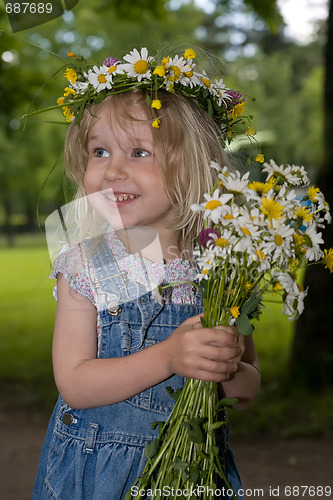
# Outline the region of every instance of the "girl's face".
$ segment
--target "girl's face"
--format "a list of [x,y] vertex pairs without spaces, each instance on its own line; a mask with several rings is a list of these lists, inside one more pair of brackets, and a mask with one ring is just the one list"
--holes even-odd
[[[88,137],[88,160],[83,182],[86,194],[90,195],[102,191],[103,206],[106,213],[101,215],[113,225],[112,221],[120,218],[121,224],[117,229],[147,226],[155,229],[159,235],[168,231],[168,227],[176,220],[176,209],[167,197],[162,184],[159,161],[154,154],[153,138],[150,123],[130,122],[128,126],[129,133],[116,124],[111,129],[106,113],[101,111],[90,130]],[[146,119],[143,111],[139,111],[133,116],[141,121]]]

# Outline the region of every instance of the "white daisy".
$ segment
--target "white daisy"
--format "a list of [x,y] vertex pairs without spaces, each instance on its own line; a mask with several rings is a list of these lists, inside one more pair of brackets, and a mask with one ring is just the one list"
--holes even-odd
[[184,84],[187,78],[186,73],[190,73],[192,69],[188,61],[183,58],[177,55],[173,58],[169,58],[168,62],[167,62],[166,66],[168,73],[168,80],[171,82],[175,82],[179,81]]
[[218,223],[220,218],[225,210],[226,205],[229,200],[233,198],[233,194],[225,194],[219,195],[219,189],[216,189],[212,196],[209,194],[204,194],[205,202],[201,204],[192,204],[191,208],[195,211],[204,211],[204,219],[209,218],[216,224]]
[[229,93],[228,94],[228,89],[223,82],[223,79],[218,80],[220,81],[216,80],[210,85],[209,89],[210,93],[216,97],[218,101],[218,106],[222,107],[222,105],[226,107],[227,107],[228,100],[229,101],[231,101],[231,97]]
[[239,171],[235,172],[230,172],[227,177],[224,173],[218,175],[221,180],[224,187],[230,192],[235,195],[239,195],[243,193],[246,189],[248,185],[248,179],[250,172],[246,172],[242,177]]
[[309,179],[308,175],[304,167],[305,166],[286,165],[289,167],[291,167],[292,171],[293,174],[297,176],[298,182],[295,182],[295,185],[309,185],[310,182]]
[[305,256],[307,260],[311,261],[315,261],[320,260],[323,256],[323,252],[319,245],[324,243],[321,232],[317,233],[316,228],[316,224],[312,221],[307,228],[304,233],[304,242],[306,246],[306,251]]
[[143,78],[150,79],[151,75],[150,66],[150,62],[154,59],[150,56],[148,56],[148,52],[147,48],[142,48],[140,54],[137,49],[132,50],[129,54],[125,55],[123,59],[129,64],[122,64],[121,69],[126,72],[129,77],[136,78],[140,83]]
[[299,182],[299,178],[296,173],[293,172],[293,168],[289,165],[286,166],[282,165],[278,166],[275,161],[271,159],[269,164],[264,162],[262,171],[268,173],[267,180],[271,178],[272,176],[277,177],[283,181],[296,186]]
[[284,303],[282,312],[289,316],[288,320],[295,320],[303,312],[304,308],[304,300],[307,294],[307,290],[299,291],[298,289],[297,292],[287,294]]
[[97,92],[99,92],[105,89],[112,89],[112,76],[108,71],[108,67],[104,65],[100,67],[94,66],[92,70],[90,69],[88,73],[88,80],[91,85],[95,88]]
[[292,257],[293,245],[294,245],[293,236],[295,232],[294,228],[289,225],[285,225],[284,223],[280,223],[275,227],[271,227],[268,229],[268,233],[264,238],[272,254],[272,260],[279,262],[282,264]]
[[265,242],[261,241],[260,243],[254,246],[249,247],[248,252],[249,255],[248,262],[250,266],[254,262],[256,262],[256,269],[260,272],[270,268],[271,256],[269,248]]

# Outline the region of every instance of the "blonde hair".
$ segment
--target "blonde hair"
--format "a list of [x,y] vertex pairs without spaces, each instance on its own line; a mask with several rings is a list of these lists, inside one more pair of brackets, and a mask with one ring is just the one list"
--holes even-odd
[[161,177],[163,186],[169,199],[179,209],[179,217],[173,229],[178,231],[178,243],[181,250],[191,248],[195,238],[203,227],[203,220],[202,213],[192,211],[190,206],[194,203],[201,203],[203,199],[203,194],[210,191],[218,179],[218,173],[211,165],[211,161],[218,162],[222,167],[228,163],[223,147],[223,140],[221,132],[214,120],[191,99],[162,90],[158,91],[157,97],[162,103],[162,108],[157,111],[147,105],[144,90],[135,90],[109,96],[100,104],[92,106],[84,111],[80,125],[71,124],[67,137],[65,148],[65,159],[68,176],[77,184],[79,195],[84,195],[83,180],[88,158],[87,146],[89,130],[96,120],[96,116],[101,106],[105,107],[111,126],[116,122],[121,127],[128,132],[128,122],[141,121],[134,117],[133,110],[143,110],[148,120],[143,123],[152,123],[157,114],[161,121],[160,128],[152,130],[155,152],[161,167]]

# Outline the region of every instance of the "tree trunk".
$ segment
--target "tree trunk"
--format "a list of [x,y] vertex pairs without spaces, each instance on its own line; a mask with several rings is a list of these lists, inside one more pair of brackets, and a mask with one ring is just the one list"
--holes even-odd
[[[332,320],[333,306],[333,275],[321,265],[316,265],[308,268],[306,273],[304,286],[309,288],[308,295],[305,302],[305,310],[296,323],[296,329],[291,358],[291,374],[294,381],[298,381],[309,387],[316,388],[333,385],[333,324]],[[333,0],[330,3],[327,27],[327,39],[325,59],[326,74],[325,79],[324,107],[325,111],[325,150],[324,163],[318,175],[317,186],[323,191],[332,211],[333,205]],[[324,231],[325,248],[333,247],[333,226],[332,224]]]

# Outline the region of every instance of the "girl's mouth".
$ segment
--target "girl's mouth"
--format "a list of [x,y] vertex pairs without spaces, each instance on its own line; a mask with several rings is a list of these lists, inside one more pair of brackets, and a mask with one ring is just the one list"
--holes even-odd
[[124,202],[138,198],[138,195],[125,193],[122,194],[108,193],[106,196],[110,201],[119,203],[120,202]]

